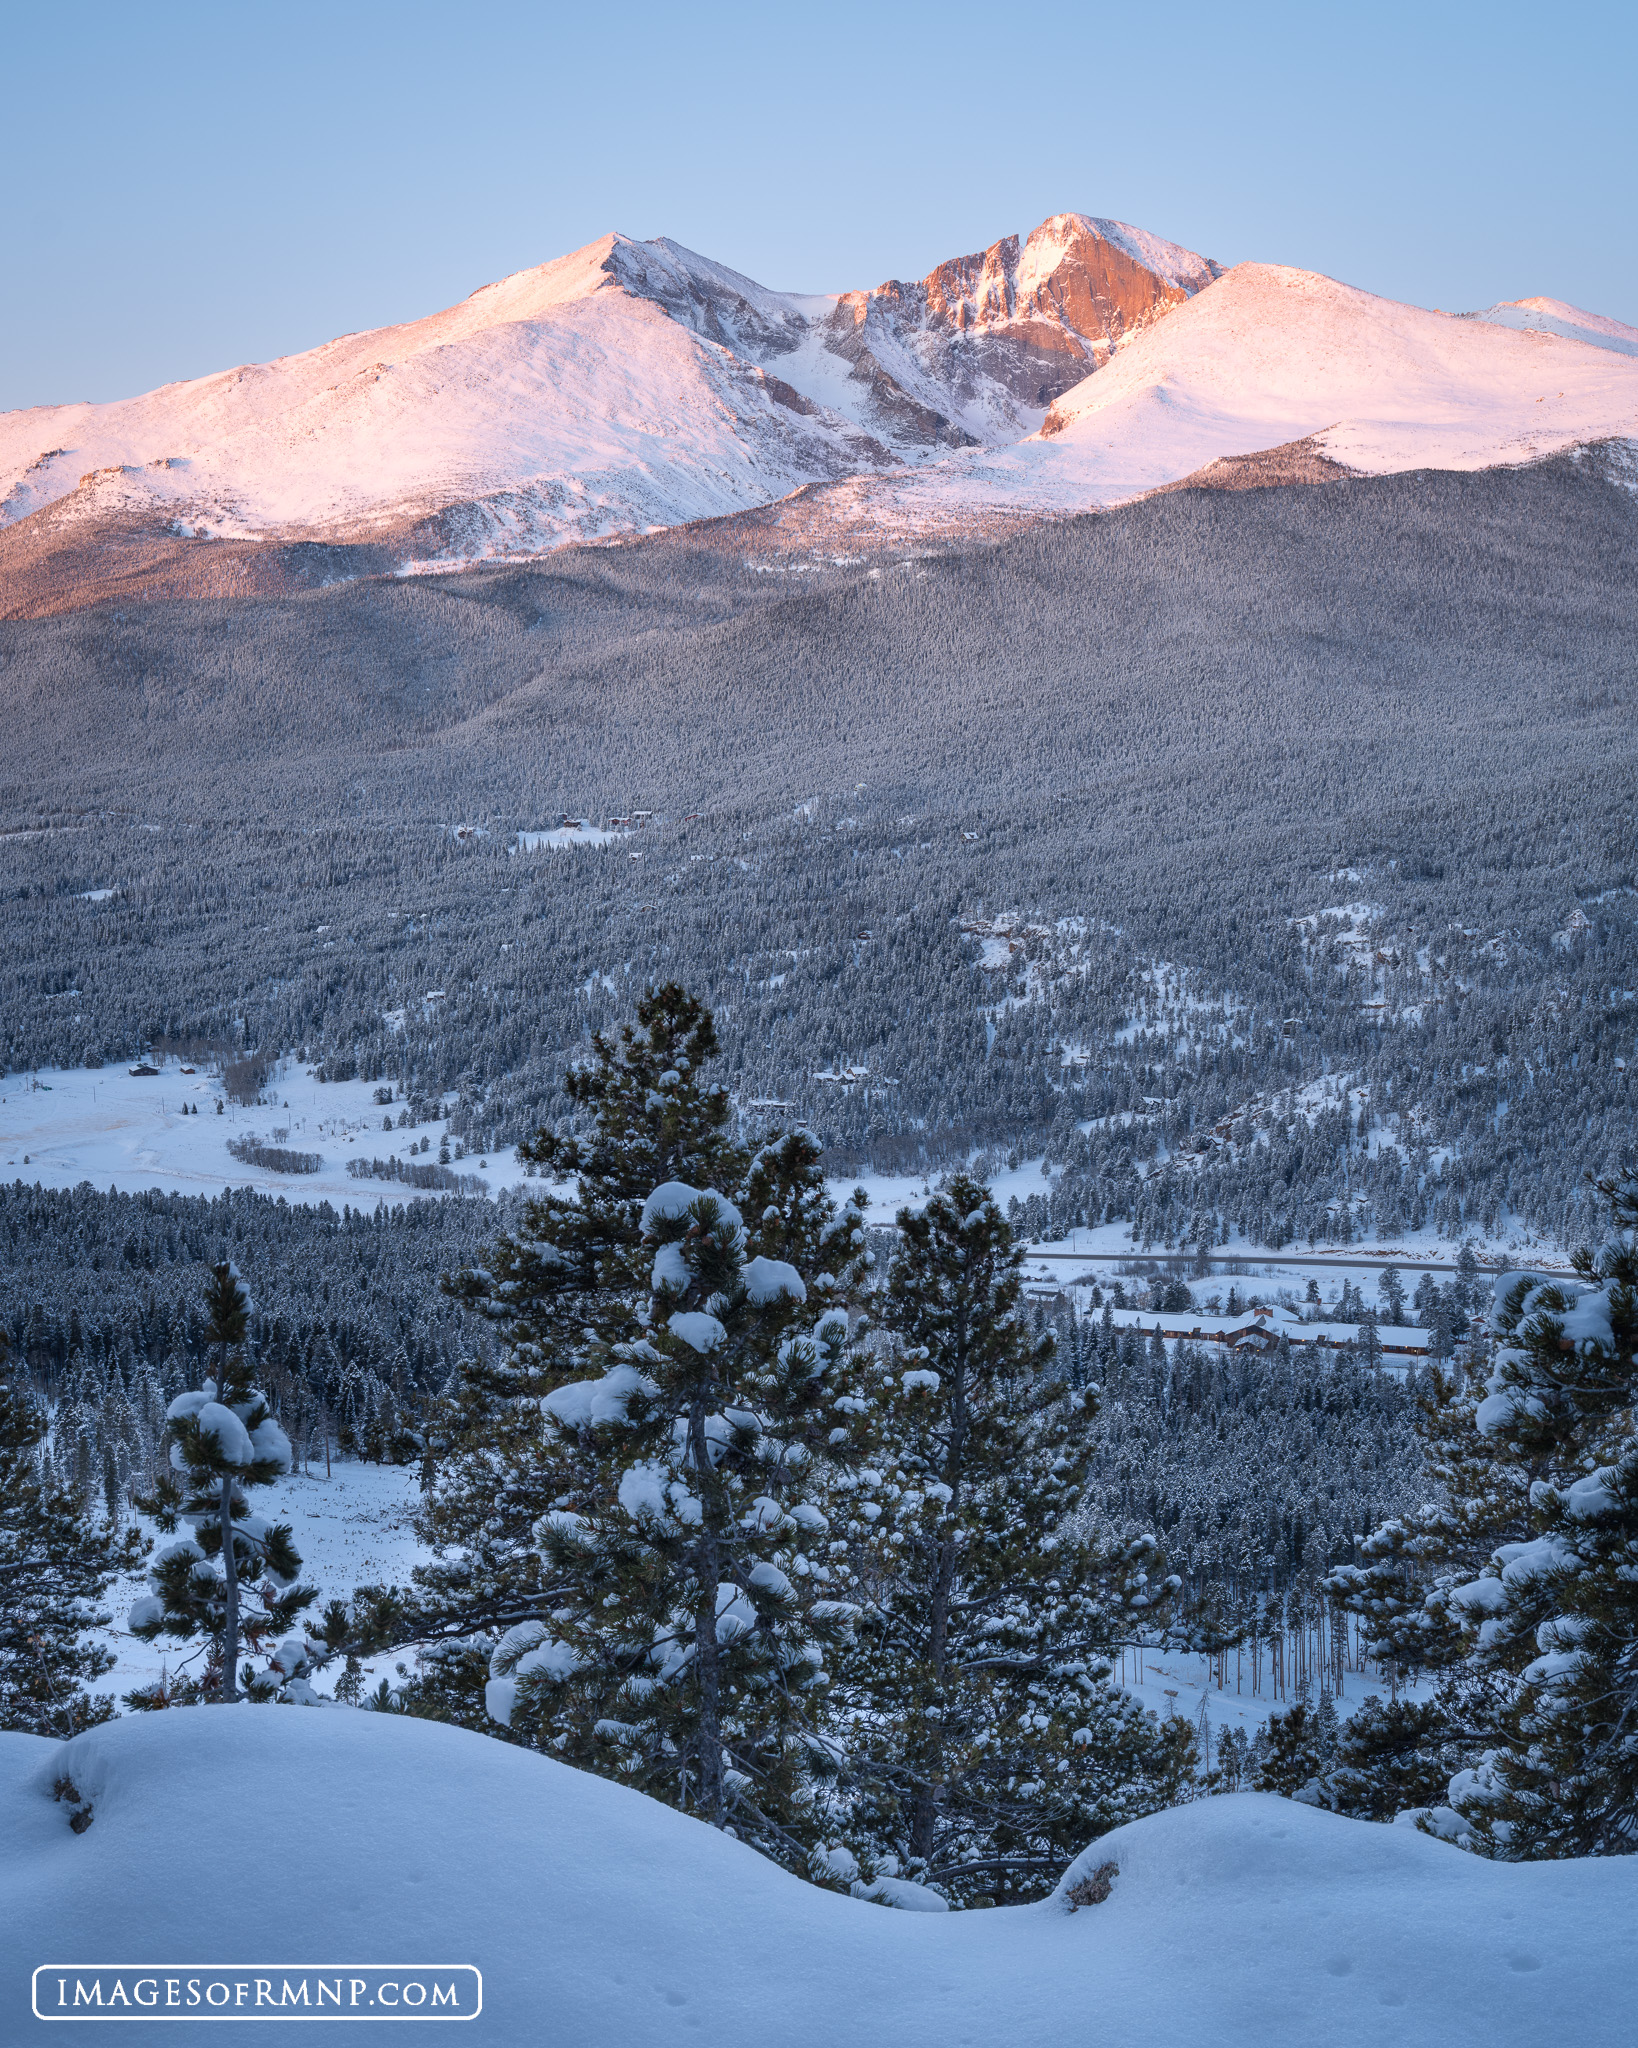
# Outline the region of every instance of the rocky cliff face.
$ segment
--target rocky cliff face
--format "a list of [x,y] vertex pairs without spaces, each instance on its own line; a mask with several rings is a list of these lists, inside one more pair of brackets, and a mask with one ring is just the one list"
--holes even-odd
[[1035,429],[1052,401],[1105,363],[1122,341],[1182,303],[1221,274],[1213,261],[1114,222],[1067,213],[1045,221],[1024,240],[1009,235],[982,252],[949,260],[916,284],[890,280],[872,292],[843,294],[824,324],[826,348],[849,363],[870,394],[863,417],[888,439],[960,446],[1012,439]]
[[764,367],[777,363],[780,380],[826,410],[846,415],[899,451],[1008,443],[1038,428],[1053,400],[1106,362],[1119,345],[1221,275],[1214,262],[1123,223],[1064,213],[1041,224],[1025,240],[1013,234],[976,253],[948,260],[919,281],[890,280],[873,289],[817,299],[773,292],[664,238],[641,244],[616,236],[601,267],[609,285],[656,304],[690,330]]

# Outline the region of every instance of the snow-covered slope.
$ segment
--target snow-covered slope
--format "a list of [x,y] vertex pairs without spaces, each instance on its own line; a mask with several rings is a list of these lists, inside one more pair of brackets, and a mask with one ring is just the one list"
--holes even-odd
[[[520,554],[780,505],[789,540],[968,531],[1110,504],[1188,477],[1207,463],[1298,443],[1330,473],[1513,463],[1575,443],[1638,433],[1638,330],[1541,299],[1459,319],[1400,305],[1309,273],[1250,263],[1224,275],[1207,259],[1121,222],[1065,213],[910,281],[829,297],[774,291],[671,241],[614,236],[491,285],[433,317],[121,401],[0,414],[0,586],[0,610],[51,609],[58,586],[204,588],[206,560],[316,540],[355,549],[354,566],[305,563],[322,575]],[[113,557],[138,535],[149,553]]]
[[1122,224],[1066,215],[936,270],[928,279],[837,299],[774,292],[673,242],[609,235],[577,252],[483,288],[462,304],[408,325],[355,334],[267,365],[249,365],[117,403],[39,408],[0,416],[0,527],[53,507],[52,522],[145,529],[218,540],[368,539],[437,518],[426,551],[459,560],[524,551],[745,510],[812,482],[890,468],[907,454],[1031,431],[1052,399],[1133,332],[1212,280],[1206,260]]
[[965,451],[913,475],[854,481],[823,494],[837,524],[867,517],[905,534],[1089,510],[1123,502],[1232,458],[1299,445],[1306,460],[1335,475],[1431,468],[1467,470],[1531,460],[1579,443],[1638,436],[1638,362],[1539,331],[1518,332],[1382,299],[1314,273],[1246,263],[1145,331],[1053,405],[1039,433],[1007,448]]
[[[1630,2039],[1629,1939],[1638,1902],[1638,1858],[1502,1867],[1405,1830],[1340,1819],[1261,1795],[1208,1800],[1116,1831],[1091,1847],[1070,1874],[1115,1862],[1112,1896],[1071,1914],[1061,1896],[1037,1906],[956,1914],[900,1912],[808,1887],[732,1841],[628,1791],[487,1738],[439,1725],[334,1709],[190,1708],[116,1721],[66,1745],[0,1734],[0,2037],[31,2033],[30,1974],[42,1963],[473,1964],[483,1971],[483,2010],[471,2037],[504,2048],[675,2048],[838,2048],[875,2041],[901,2048],[1052,2048],[1083,2039],[1266,2048],[1345,2042],[1363,2048],[1527,2048],[1550,2039],[1607,2048]],[[93,1809],[91,1826],[75,1835],[51,1785],[64,1774]],[[308,2041],[305,2023],[268,2020],[255,2038],[266,2048]]]
[[772,388],[758,368],[626,287],[634,245],[610,235],[586,249],[479,291],[461,305],[410,325],[353,335],[268,365],[249,365],[117,403],[46,408],[0,416],[0,497],[7,522],[59,501],[76,515],[166,516],[213,537],[353,536],[457,505],[465,506],[468,552],[537,547],[741,510],[809,481],[883,463],[887,456],[856,429]]
[[1539,332],[1579,341],[1627,355],[1638,355],[1638,329],[1549,297],[1538,296],[1499,304],[1465,317],[1521,331]]

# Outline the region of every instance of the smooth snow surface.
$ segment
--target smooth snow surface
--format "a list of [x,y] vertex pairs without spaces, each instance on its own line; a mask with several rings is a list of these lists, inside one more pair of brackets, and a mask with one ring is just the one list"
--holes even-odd
[[[414,1164],[435,1163],[447,1126],[438,1123],[400,1130],[395,1122],[404,1104],[377,1105],[369,1081],[321,1083],[295,1061],[283,1061],[268,1082],[266,1106],[248,1108],[226,1102],[220,1076],[206,1072],[187,1073],[169,1059],[152,1075],[133,1075],[122,1064],[95,1069],[43,1069],[0,1076],[0,1179],[59,1189],[86,1183],[127,1193],[152,1188],[189,1195],[217,1196],[227,1188],[247,1187],[294,1202],[367,1210],[429,1197],[404,1181],[353,1178],[346,1170],[350,1157],[410,1160],[410,1146],[427,1137],[431,1149],[414,1155]],[[283,1173],[235,1159],[229,1141],[253,1135],[271,1146],[318,1155],[322,1164],[316,1173]],[[453,1170],[493,1192],[525,1183],[525,1170],[510,1147],[492,1159],[475,1155],[453,1160]],[[394,1129],[381,1128],[390,1114]]]
[[[853,2048],[1056,2048],[1083,2041],[1288,2048],[1533,2048],[1550,2040],[1606,2048],[1631,2040],[1630,1943],[1638,1901],[1638,1859],[1493,1866],[1408,1830],[1348,1821],[1257,1794],[1210,1800],[1120,1829],[1089,1848],[1081,1866],[1119,1865],[1110,1899],[1071,1914],[1062,1902],[962,1914],[897,1911],[805,1885],[738,1844],[631,1792],[489,1738],[430,1723],[343,1710],[246,1706],[179,1710],[118,1721],[64,1745],[0,1734],[0,2038],[33,2038],[28,1975],[37,1964],[73,1961],[475,1963],[484,1975],[484,2012],[469,2038],[507,2048]],[[93,1825],[77,1837],[50,1786],[65,1771],[94,1809]],[[243,1881],[256,1845],[229,1815],[277,1814],[257,1881]],[[253,2038],[263,2048],[311,2048],[309,2027],[269,2020]]]
[[1638,356],[1638,328],[1548,297],[1539,296],[1496,305],[1469,317],[1492,324],[1521,331],[1548,333],[1627,355]]

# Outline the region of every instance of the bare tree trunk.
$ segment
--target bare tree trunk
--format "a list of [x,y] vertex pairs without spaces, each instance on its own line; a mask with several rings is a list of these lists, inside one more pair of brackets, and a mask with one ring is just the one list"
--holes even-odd
[[[908,1840],[911,1857],[930,1862],[935,1845],[938,1810],[945,1777],[942,1713],[937,1724],[937,1734],[924,1759],[923,1774],[912,1803]],[[930,1605],[928,1658],[941,1692],[948,1653],[948,1625],[955,1570],[955,1542],[948,1536],[940,1546],[939,1568]]]
[[223,1661],[220,1696],[221,1703],[235,1703],[237,1699],[236,1671],[239,1642],[239,1594],[233,1532],[232,1504],[234,1480],[229,1474],[221,1480],[220,1514],[226,1599],[223,1638]]
[[[699,1704],[697,1730],[700,1817],[721,1828],[726,1820],[725,1784],[722,1764],[720,1674],[716,1628],[717,1580],[708,1567],[696,1615],[696,1661],[698,1673]],[[707,1545],[708,1561],[715,1553],[715,1544]]]
[[[700,1816],[718,1828],[726,1824],[726,1790],[722,1762],[721,1723],[721,1677],[717,1628],[717,1604],[721,1565],[718,1543],[707,1519],[698,1552],[701,1586],[695,1614],[695,1654],[698,1690],[697,1742]],[[705,1429],[705,1409],[698,1405],[690,1419],[690,1453],[702,1499],[709,1504],[713,1470]]]

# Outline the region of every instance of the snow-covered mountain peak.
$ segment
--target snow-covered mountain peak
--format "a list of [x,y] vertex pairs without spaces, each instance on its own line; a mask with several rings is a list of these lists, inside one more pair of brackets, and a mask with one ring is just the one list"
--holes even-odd
[[1066,266],[1078,268],[1121,258],[1184,296],[1192,296],[1221,274],[1220,267],[1209,259],[1127,223],[1066,212],[1049,218],[1033,231],[1025,242],[1019,265],[1019,290],[1026,298],[1039,291]]
[[1069,211],[907,280],[837,295],[776,291],[671,239],[608,233],[566,255],[498,280],[441,312],[116,402],[0,414],[0,598],[21,608],[83,601],[104,571],[75,565],[115,539],[137,540],[190,590],[202,572],[198,540],[277,549],[296,542],[367,543],[370,563],[441,567],[756,510],[782,499],[779,546],[935,531],[977,533],[1106,505],[1256,454],[1255,481],[1522,461],[1581,441],[1638,438],[1638,330],[1550,299],[1524,300],[1460,318],[1400,305],[1312,272],[1250,262],[1225,273],[1211,260],[1129,224]]
[[1638,367],[1618,355],[1389,301],[1315,272],[1246,262],[1127,340],[1111,359],[1054,402],[1040,432],[1007,446],[961,451],[912,475],[856,480],[831,492],[850,520],[899,535],[1002,530],[1026,520],[1106,508],[1189,479],[1222,480],[1226,464],[1241,483],[1309,482],[1418,468],[1472,469],[1530,461],[1578,443],[1638,438]]
[[919,281],[889,280],[872,291],[841,294],[826,322],[825,348],[851,365],[851,375],[871,393],[860,419],[897,444],[954,446],[1011,442],[1036,428],[1055,399],[1100,365],[1128,338],[1209,284],[1220,272],[1210,260],[1124,224],[1075,213],[1051,216],[1025,238],[1009,234],[980,252],[948,260]]

